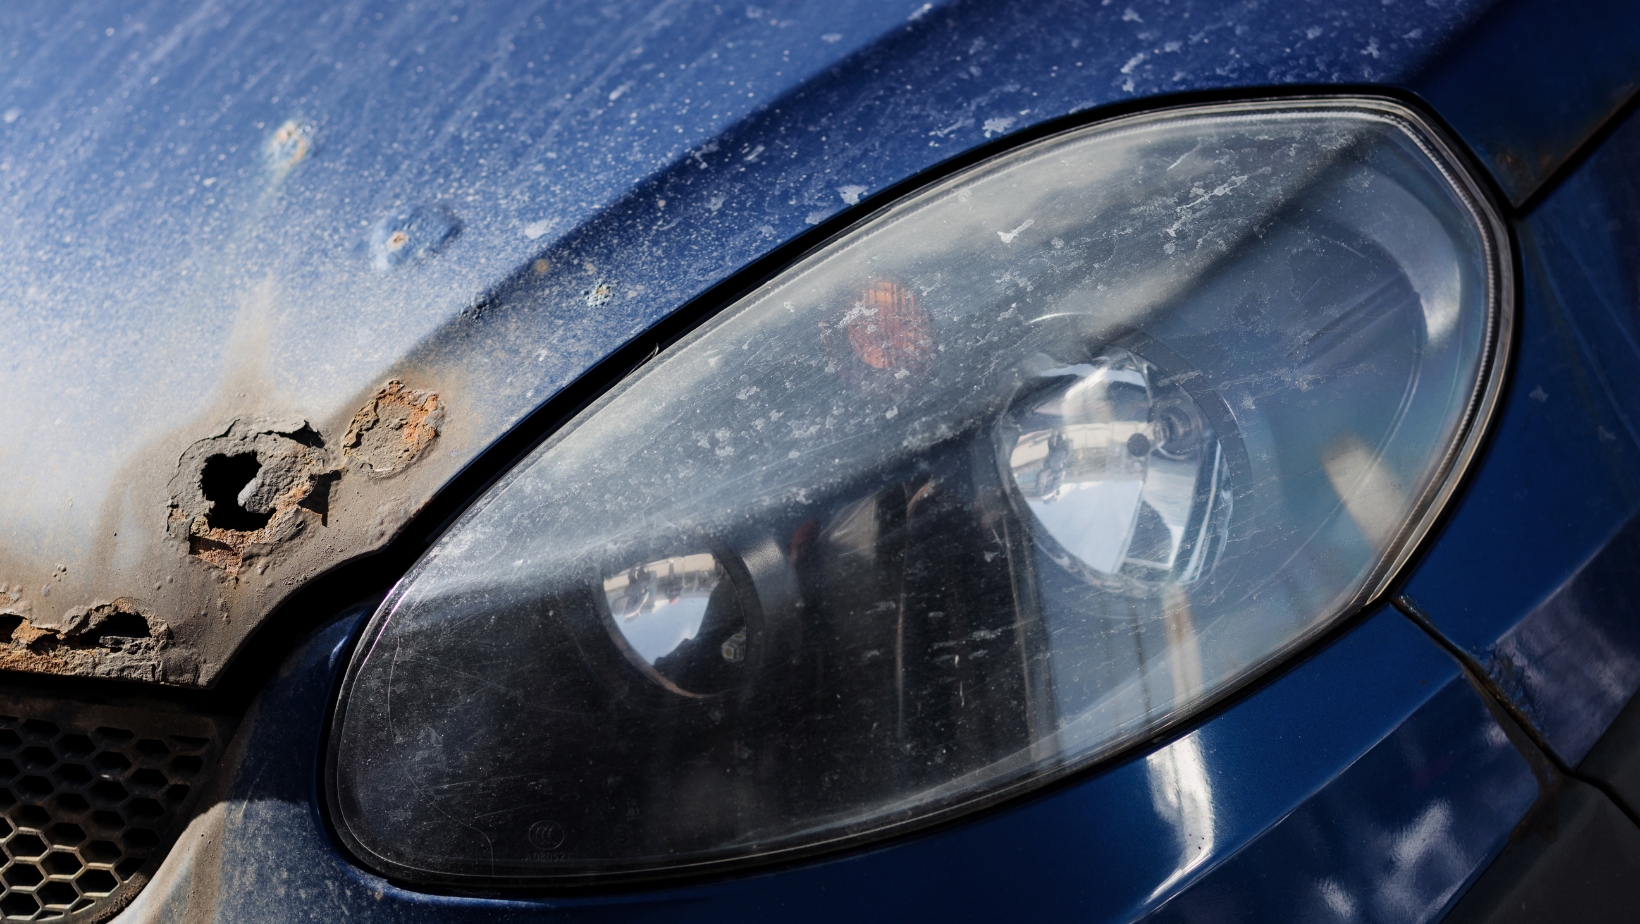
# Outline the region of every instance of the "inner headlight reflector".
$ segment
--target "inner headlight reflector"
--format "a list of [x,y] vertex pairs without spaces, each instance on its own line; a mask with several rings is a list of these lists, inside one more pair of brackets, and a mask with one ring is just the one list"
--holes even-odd
[[1007,471],[1033,519],[1033,535],[1043,552],[1071,571],[1086,569],[1089,581],[1134,593],[1172,583],[1189,584],[1209,569],[1232,502],[1222,449],[1204,415],[1184,389],[1160,375],[1154,366],[1118,347],[1088,363],[1044,369],[1032,378],[1044,385],[1008,411],[1000,428]]
[[1174,109],[1071,130],[991,159],[885,208],[722,312],[612,389],[478,501],[405,578],[370,624],[350,667],[332,738],[331,783],[337,829],[358,854],[385,872],[414,881],[579,881],[720,866],[875,836],[976,806],[1107,757],[1219,698],[1379,594],[1450,492],[1490,410],[1509,301],[1502,228],[1435,133],[1406,108],[1376,100],[1307,100]]

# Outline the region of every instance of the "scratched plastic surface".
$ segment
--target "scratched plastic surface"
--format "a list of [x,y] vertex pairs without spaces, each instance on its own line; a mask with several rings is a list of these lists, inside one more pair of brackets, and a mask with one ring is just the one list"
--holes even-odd
[[1640,685],[1640,567],[1640,335],[1640,118],[1632,117],[1519,225],[1523,272],[1520,346],[1508,400],[1503,405],[1492,442],[1467,496],[1405,591],[1458,646],[1470,652],[1568,764],[1579,762]]
[[339,708],[335,777],[343,833],[397,874],[412,878],[594,876],[759,859],[919,821],[1073,770],[1193,711],[1366,603],[1447,477],[1483,393],[1498,314],[1497,228],[1404,109],[1333,101],[1181,110],[1072,131],[978,166],[901,202],[758,290],[637,372],[542,446],[446,533],[385,602]]
[[[154,592],[153,571],[182,565],[164,546],[165,485],[186,445],[238,416],[272,414],[345,424],[364,396],[394,374],[445,394],[452,409],[440,447],[363,514],[387,533],[499,434],[594,363],[731,272],[871,194],[978,144],[1064,114],[1181,90],[1374,83],[1419,91],[1494,165],[1529,154],[1528,189],[1582,136],[1557,127],[1597,123],[1615,94],[1602,49],[1637,29],[1634,3],[1551,3],[1350,4],[1044,0],[1026,3],[670,3],[644,8],[597,3],[210,3],[35,2],[0,8],[0,219],[16,258],[0,266],[4,432],[30,437],[0,441],[0,578],[47,624],[75,607],[123,596],[150,601],[181,635],[199,610]],[[460,231],[435,246],[393,241],[394,217],[433,216],[446,207]],[[236,606],[232,626],[251,626],[285,593],[283,582]],[[1538,49],[1538,7],[1581,38]],[[1510,40],[1506,63],[1474,36],[1484,30]],[[1496,108],[1526,92],[1541,103]],[[310,570],[356,551],[339,546]]]
[[296,653],[259,700],[223,788],[122,921],[334,922],[712,921],[767,918],[822,922],[895,919],[1132,921],[1160,908],[1165,919],[1190,918],[1220,907],[1269,922],[1434,921],[1503,844],[1538,792],[1532,766],[1514,749],[1452,660],[1398,614],[1386,610],[1191,733],[1106,771],[961,825],[866,852],[731,881],[603,895],[458,897],[411,892],[362,871],[338,850],[321,822],[315,785],[323,716],[345,656],[351,621],[334,625]]

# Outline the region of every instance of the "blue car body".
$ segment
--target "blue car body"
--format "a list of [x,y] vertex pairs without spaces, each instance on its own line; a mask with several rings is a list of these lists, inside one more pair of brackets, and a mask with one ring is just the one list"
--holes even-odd
[[[0,581],[28,588],[35,627],[62,625],[69,606],[144,593],[173,618],[171,652],[145,675],[97,665],[47,684],[37,663],[7,659],[11,683],[54,695],[137,701],[150,694],[242,716],[226,755],[178,841],[122,921],[482,921],[786,919],[1433,921],[1454,912],[1499,857],[1528,849],[1546,814],[1570,805],[1629,826],[1601,843],[1640,845],[1613,736],[1640,676],[1640,119],[1640,7],[1624,2],[1228,3],[1156,0],[906,3],[257,4],[227,0],[183,5],[19,4],[0,11],[0,219],[12,266],[0,271],[6,433],[0,447]],[[605,891],[428,891],[385,880],[345,852],[328,819],[323,768],[327,721],[352,642],[371,606],[448,519],[551,426],[681,328],[878,205],[940,173],[1064,126],[1174,102],[1333,92],[1393,95],[1445,124],[1490,184],[1515,236],[1518,328],[1501,410],[1460,495],[1388,597],[1186,728],[1022,799],[869,848],[731,876]],[[298,415],[336,433],[388,378],[439,392],[449,420],[433,451],[406,478],[333,495],[333,528],[252,590],[231,593],[164,558],[166,487],[179,452],[237,417]],[[434,243],[399,267],[380,242],[413,223],[437,225]]]

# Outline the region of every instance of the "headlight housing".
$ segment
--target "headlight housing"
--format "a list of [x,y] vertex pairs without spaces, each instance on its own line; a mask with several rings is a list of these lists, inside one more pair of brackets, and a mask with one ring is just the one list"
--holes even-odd
[[1402,105],[1371,99],[1310,99],[1173,109],[1070,130],[990,159],[884,208],[711,319],[553,435],[446,533],[376,613],[349,667],[333,730],[330,775],[336,828],[366,862],[409,881],[586,881],[712,868],[836,845],[948,816],[1092,764],[1212,703],[1381,593],[1449,494],[1489,415],[1510,323],[1503,227],[1435,131]]

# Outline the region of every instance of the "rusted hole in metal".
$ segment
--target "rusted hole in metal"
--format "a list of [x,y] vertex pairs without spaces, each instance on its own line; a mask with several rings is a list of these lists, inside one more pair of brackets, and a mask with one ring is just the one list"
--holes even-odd
[[224,431],[195,442],[181,455],[170,485],[172,500],[166,526],[170,535],[186,545],[188,553],[236,577],[247,563],[262,575],[279,554],[311,527],[327,525],[331,486],[342,470],[334,463],[321,435],[302,419],[237,419]]
[[207,518],[208,524],[214,528],[245,532],[258,530],[266,526],[272,516],[271,512],[257,513],[245,509],[239,502],[238,496],[255,478],[262,467],[254,454],[242,454],[214,456],[206,460],[200,479],[200,492],[211,505]]
[[148,622],[139,614],[127,612],[115,612],[93,627],[84,632],[80,637],[85,645],[100,645],[113,648],[123,648],[125,644],[138,639],[151,638],[151,632]]

